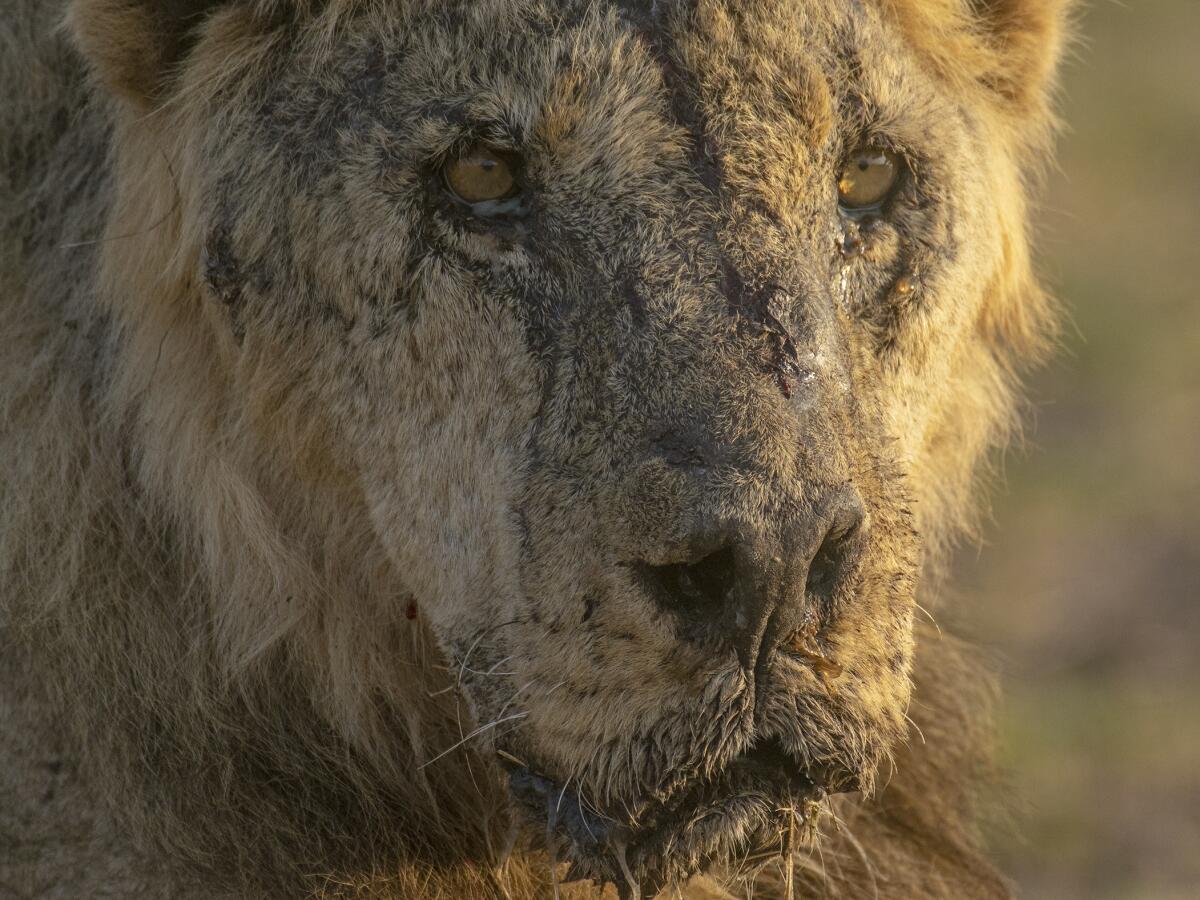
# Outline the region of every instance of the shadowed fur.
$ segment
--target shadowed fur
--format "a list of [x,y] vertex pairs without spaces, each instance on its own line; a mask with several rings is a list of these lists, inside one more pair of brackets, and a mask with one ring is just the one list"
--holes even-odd
[[[978,792],[987,779],[991,688],[971,648],[922,621],[918,605],[941,619],[940,567],[952,542],[972,527],[976,476],[1013,427],[1019,373],[1046,353],[1054,314],[1030,267],[1026,197],[1053,128],[1048,103],[1068,4],[1033,0],[665,0],[658,2],[279,0],[0,0],[0,305],[0,896],[539,897],[680,889],[686,897],[1005,897],[1010,892],[981,849]],[[518,161],[520,208],[503,214],[449,197],[440,168],[479,143]],[[838,209],[837,174],[856,146],[888,146],[906,168],[888,205],[861,216]]]

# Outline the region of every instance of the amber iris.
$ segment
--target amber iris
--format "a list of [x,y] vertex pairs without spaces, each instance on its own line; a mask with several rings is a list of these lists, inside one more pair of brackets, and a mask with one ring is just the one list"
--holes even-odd
[[881,205],[891,196],[898,182],[902,166],[899,156],[891,151],[880,147],[862,147],[852,153],[840,175],[838,185],[840,203],[845,209],[855,210],[868,209]]
[[503,199],[512,195],[516,187],[516,176],[510,163],[499,153],[477,144],[444,166],[443,172],[446,185],[457,198],[468,204],[473,204]]

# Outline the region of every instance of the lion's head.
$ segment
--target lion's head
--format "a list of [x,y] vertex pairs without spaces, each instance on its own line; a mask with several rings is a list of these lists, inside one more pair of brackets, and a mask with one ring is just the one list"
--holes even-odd
[[[1044,134],[1044,90],[1063,4],[1020,0],[892,0],[333,2],[75,0],[69,18],[78,44],[112,97],[112,185],[106,239],[98,253],[100,297],[111,322],[107,402],[129,443],[132,477],[150,520],[168,522],[207,624],[191,637],[239,701],[192,696],[196,714],[245,749],[244,779],[270,785],[278,759],[294,761],[278,784],[302,783],[304,765],[371,810],[373,859],[386,865],[393,843],[420,857],[475,853],[491,835],[449,850],[427,836],[476,829],[438,821],[507,795],[520,823],[578,877],[651,892],[697,872],[779,852],[827,793],[870,790],[880,765],[907,734],[917,582],[964,519],[973,471],[1009,422],[1012,371],[1045,332],[1045,305],[1029,274],[1022,175]],[[319,725],[280,725],[262,711],[284,695]]]

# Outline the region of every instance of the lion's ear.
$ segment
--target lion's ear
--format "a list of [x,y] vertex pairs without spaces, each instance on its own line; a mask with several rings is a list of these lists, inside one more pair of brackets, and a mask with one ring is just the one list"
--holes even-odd
[[1076,0],[878,0],[885,12],[894,18],[911,43],[952,80],[984,85],[994,97],[1020,117],[1037,119],[1044,108],[1068,30],[1068,20]]
[[113,94],[141,106],[151,105],[163,93],[176,69],[186,56],[196,38],[198,31],[216,10],[241,0],[72,0],[67,16],[67,24],[78,46],[102,82]]
[[970,0],[970,4],[983,27],[985,38],[994,48],[994,57],[984,77],[985,81],[1006,100],[1022,108],[1040,105],[1055,73],[1067,31],[1067,20],[1075,0]]

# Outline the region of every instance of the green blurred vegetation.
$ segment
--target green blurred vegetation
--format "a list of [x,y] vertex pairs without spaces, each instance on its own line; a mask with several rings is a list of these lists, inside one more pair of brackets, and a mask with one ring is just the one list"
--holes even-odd
[[986,547],[964,553],[958,569],[975,628],[1005,659],[1007,701],[1002,721],[1002,760],[1018,800],[1013,834],[999,836],[996,848],[1028,898],[1158,900],[1200,897],[1200,291],[1200,0],[1092,1],[1082,12],[1080,38],[1066,72],[1062,111],[1067,128],[1040,213],[1042,267],[1070,314],[1061,355],[1032,385],[1036,411],[1024,449],[1009,456]]

